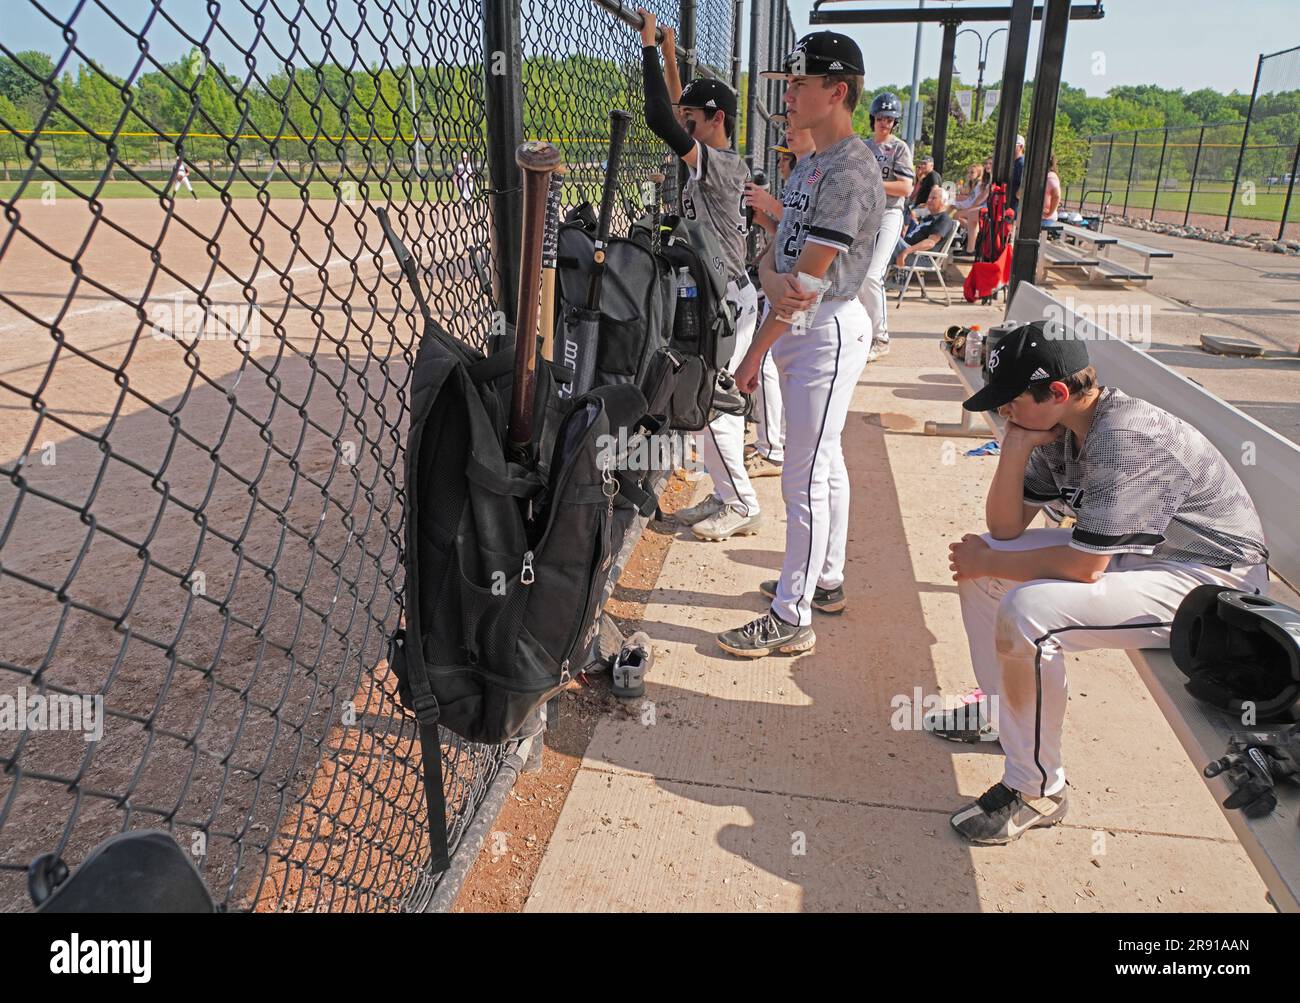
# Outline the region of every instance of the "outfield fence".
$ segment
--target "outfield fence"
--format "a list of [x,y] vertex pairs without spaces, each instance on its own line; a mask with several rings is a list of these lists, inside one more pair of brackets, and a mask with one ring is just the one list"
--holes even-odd
[[[619,226],[640,206],[647,175],[665,166],[664,150],[643,123],[637,16],[616,0],[491,0],[471,6],[424,0],[82,0],[61,19],[36,0],[7,4],[0,58],[0,333],[7,347],[0,373],[0,882],[0,909],[28,909],[28,867],[75,866],[111,834],[139,828],[166,828],[193,858],[221,909],[270,911],[424,910],[441,890],[429,864],[416,732],[386,665],[386,641],[402,619],[403,464],[411,363],[422,326],[374,215],[385,206],[415,257],[434,312],[454,337],[481,347],[499,319],[513,320],[520,194],[513,150],[525,138],[551,138],[566,156],[565,207],[597,196],[613,107],[636,115],[620,175]],[[742,6],[732,0],[652,0],[646,5],[678,28],[683,70],[740,82]],[[443,736],[449,828],[455,855],[511,751]],[[788,10],[762,3],[756,61],[794,40]],[[753,131],[755,163],[766,158],[779,90],[767,86]]]
[[1067,193],[1067,201],[1094,211],[1106,202],[1112,212],[1126,217],[1243,231],[1276,232],[1277,240],[1300,237],[1300,199],[1295,190],[1300,167],[1300,46],[1284,51],[1260,56],[1247,117],[1238,121],[1130,131],[1092,137],[1085,178]]

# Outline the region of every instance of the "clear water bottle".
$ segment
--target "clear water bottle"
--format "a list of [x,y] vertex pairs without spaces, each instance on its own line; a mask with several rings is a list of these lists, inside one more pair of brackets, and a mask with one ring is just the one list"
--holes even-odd
[[677,310],[674,328],[677,339],[689,345],[695,344],[698,339],[698,287],[688,267],[682,267],[677,270]]

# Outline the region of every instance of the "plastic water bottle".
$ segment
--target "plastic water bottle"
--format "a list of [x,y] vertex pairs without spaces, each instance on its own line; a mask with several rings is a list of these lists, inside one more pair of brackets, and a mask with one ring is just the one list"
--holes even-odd
[[683,266],[677,270],[677,319],[674,326],[677,339],[688,344],[694,344],[698,338],[698,287],[688,268]]
[[984,343],[984,335],[979,326],[974,324],[967,333],[965,345],[963,362],[968,367],[978,367],[982,365],[982,351]]

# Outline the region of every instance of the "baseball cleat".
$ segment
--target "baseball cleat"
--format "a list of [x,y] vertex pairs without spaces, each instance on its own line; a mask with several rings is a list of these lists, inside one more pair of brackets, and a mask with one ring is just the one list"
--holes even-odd
[[1000,739],[997,727],[988,720],[988,704],[981,690],[976,690],[973,694],[966,696],[955,706],[928,712],[922,717],[922,727],[939,737],[950,741],[973,744],[980,742],[994,742]]
[[876,361],[889,353],[890,345],[889,341],[874,341],[869,353],[868,358],[868,363]]
[[692,525],[692,531],[697,538],[713,541],[722,541],[734,536],[756,535],[762,526],[762,517],[761,512],[749,517],[736,507],[728,505],[722,508],[713,515]]
[[739,628],[718,634],[718,641],[721,648],[734,655],[753,658],[762,657],[776,652],[794,655],[814,652],[815,634],[810,626],[797,626],[787,623],[770,611],[762,616]]
[[725,506],[722,501],[717,495],[711,494],[696,505],[681,509],[672,514],[671,518],[677,525],[689,526],[715,515]]
[[772,461],[762,454],[756,451],[745,458],[745,467],[747,475],[751,478],[767,476],[780,476],[782,469],[783,463]]
[[1065,791],[1049,796],[1029,799],[999,782],[991,787],[980,798],[953,814],[950,820],[952,827],[967,840],[978,845],[1002,845],[1014,841],[1030,828],[1054,826],[1062,821],[1069,809]]
[[[815,590],[811,605],[813,609],[819,612],[830,614],[836,614],[844,611],[848,607],[842,585],[832,589],[825,589],[819,586]],[[771,580],[760,583],[760,590],[765,597],[776,599],[778,584],[778,580]]]

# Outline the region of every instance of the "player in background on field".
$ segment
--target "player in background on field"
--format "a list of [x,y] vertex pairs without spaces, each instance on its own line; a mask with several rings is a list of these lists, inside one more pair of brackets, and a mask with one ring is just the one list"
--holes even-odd
[[172,194],[173,196],[178,192],[181,185],[184,184],[194,200],[198,200],[198,196],[194,190],[190,181],[188,167],[182,157],[178,157],[174,170],[174,183],[172,187]]

